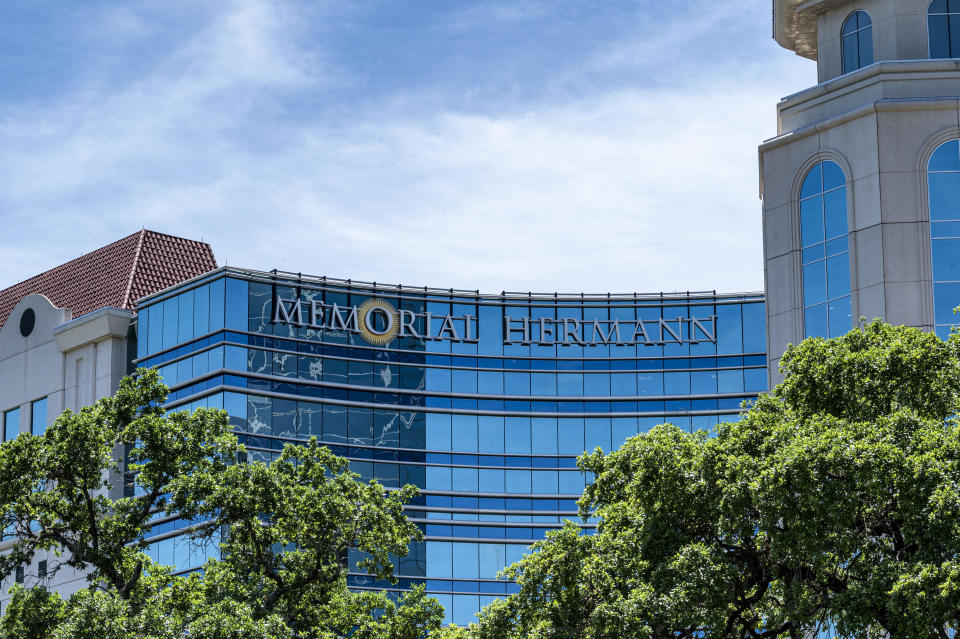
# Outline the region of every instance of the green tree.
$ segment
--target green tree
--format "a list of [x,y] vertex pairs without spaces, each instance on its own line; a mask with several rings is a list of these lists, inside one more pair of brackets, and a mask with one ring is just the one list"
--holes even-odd
[[520,592],[488,606],[470,629],[450,631],[451,636],[486,638],[743,637],[807,637],[827,627],[847,637],[946,638],[946,628],[960,628],[960,431],[956,417],[960,395],[960,335],[943,342],[933,335],[876,321],[835,340],[811,339],[788,349],[780,365],[786,381],[760,398],[734,423],[719,426],[714,438],[665,425],[633,438],[611,455],[596,452],[580,457],[579,468],[596,476],[580,501],[581,514],[598,516],[597,534],[587,536],[571,523],[534,546],[533,552],[505,572],[520,583]]
[[[366,553],[362,567],[377,579],[392,580],[391,556],[402,556],[421,533],[403,514],[403,504],[416,494],[412,486],[390,493],[376,482],[364,483],[347,469],[347,462],[315,444],[286,447],[274,463],[239,463],[244,453],[221,410],[165,413],[166,390],[154,370],[142,370],[122,381],[116,394],[76,413],[64,412],[43,436],[22,435],[0,445],[0,520],[13,546],[0,557],[0,575],[6,577],[40,551],[54,551],[60,559],[49,567],[52,574],[66,566],[86,572],[89,586],[66,599],[41,587],[16,587],[0,621],[2,637],[67,639],[175,638],[330,638],[350,635],[362,639],[415,639],[440,625],[441,606],[417,588],[395,602],[383,591],[351,592],[347,587],[347,549],[354,548]],[[220,558],[206,561],[202,572],[175,576],[171,567],[154,564],[144,552],[155,518],[174,517],[190,522],[189,537],[197,544],[220,544]]]

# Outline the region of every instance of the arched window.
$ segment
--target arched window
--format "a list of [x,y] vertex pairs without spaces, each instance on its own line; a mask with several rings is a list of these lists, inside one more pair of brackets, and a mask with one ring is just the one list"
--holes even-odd
[[811,168],[802,185],[800,201],[804,326],[806,337],[833,337],[845,334],[852,329],[851,312],[849,252],[847,216],[846,181],[842,170],[835,162],[825,161]]
[[931,59],[944,58],[960,58],[960,0],[933,0],[928,9],[928,32],[930,55]]
[[842,29],[842,38],[843,74],[850,73],[873,63],[872,22],[866,11],[858,10],[849,16],[844,23]]
[[945,338],[953,325],[960,324],[960,318],[953,314],[953,309],[960,305],[960,140],[952,140],[940,146],[931,157],[928,167],[932,269],[934,304],[934,317],[937,333]]

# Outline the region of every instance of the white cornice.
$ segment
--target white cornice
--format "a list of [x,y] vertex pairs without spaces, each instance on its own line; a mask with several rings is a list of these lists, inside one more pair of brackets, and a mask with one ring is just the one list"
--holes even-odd
[[70,321],[55,328],[53,332],[61,352],[66,352],[87,344],[97,342],[103,339],[112,337],[119,338],[125,338],[134,313],[127,310],[110,307],[105,307]]

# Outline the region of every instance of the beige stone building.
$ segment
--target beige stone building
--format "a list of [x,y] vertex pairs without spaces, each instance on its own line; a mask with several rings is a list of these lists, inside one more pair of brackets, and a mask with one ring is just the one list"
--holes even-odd
[[[41,433],[64,409],[76,411],[114,393],[121,378],[129,372],[135,351],[135,300],[217,267],[210,245],[144,230],[0,291],[0,432],[5,442],[23,432]],[[88,584],[82,575],[67,566],[54,572],[54,562],[62,561],[51,552],[39,552],[33,561],[0,583],[0,608],[9,597],[6,591],[17,580],[28,586],[41,583],[66,596]],[[0,539],[0,553],[9,546]]]
[[771,384],[778,382],[778,364],[786,345],[812,335],[833,336],[850,330],[862,316],[947,333],[954,307],[960,304],[960,224],[960,145],[960,0],[774,0],[774,38],[782,46],[817,63],[819,84],[779,101],[777,135],[759,147],[768,328],[768,348]]

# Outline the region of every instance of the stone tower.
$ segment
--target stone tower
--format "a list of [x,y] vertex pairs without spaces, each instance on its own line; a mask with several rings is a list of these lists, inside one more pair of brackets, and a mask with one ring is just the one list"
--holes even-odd
[[771,384],[779,381],[778,364],[785,347],[808,336],[834,336],[849,331],[859,317],[915,326],[945,334],[955,320],[951,310],[960,304],[960,6],[960,0],[774,0],[774,39],[783,47],[817,62],[819,84],[779,101],[777,135],[759,147],[760,181],[763,210],[765,276]]

